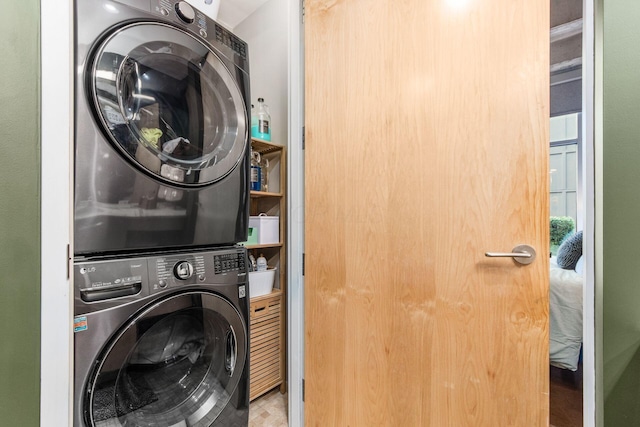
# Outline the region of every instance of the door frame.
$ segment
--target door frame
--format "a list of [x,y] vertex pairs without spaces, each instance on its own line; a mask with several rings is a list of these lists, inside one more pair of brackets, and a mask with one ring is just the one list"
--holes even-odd
[[289,419],[289,426],[296,427],[304,425],[304,294],[304,271],[303,267],[304,245],[304,79],[304,0],[288,0],[289,10],[289,56],[288,130],[287,161],[288,173],[287,242],[289,262],[287,264],[288,289],[287,296],[287,349],[288,370],[287,374]]
[[585,259],[585,284],[583,300],[591,302],[584,307],[583,314],[585,327],[583,333],[583,407],[585,427],[604,426],[603,361],[603,312],[602,267],[603,258],[602,239],[603,224],[602,219],[603,205],[602,175],[603,115],[603,36],[604,0],[583,0],[583,131],[585,147],[584,153],[585,193],[585,230],[583,243]]
[[72,159],[73,151],[73,88],[73,0],[56,2],[40,1],[41,106],[40,126],[41,154],[41,307],[40,341],[41,378],[40,385],[40,427],[72,425],[72,389],[73,383],[72,284],[69,278],[72,227],[71,192],[73,177]]

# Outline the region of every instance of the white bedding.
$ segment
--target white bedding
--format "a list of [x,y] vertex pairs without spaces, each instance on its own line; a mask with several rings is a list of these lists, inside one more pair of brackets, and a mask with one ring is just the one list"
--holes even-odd
[[550,361],[551,365],[566,369],[577,370],[582,340],[583,286],[583,277],[573,270],[565,270],[557,266],[553,257],[550,268]]

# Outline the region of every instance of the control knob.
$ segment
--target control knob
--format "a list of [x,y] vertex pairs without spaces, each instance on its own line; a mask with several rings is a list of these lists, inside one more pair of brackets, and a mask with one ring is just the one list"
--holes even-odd
[[190,262],[186,261],[179,261],[174,267],[174,274],[177,279],[182,280],[186,280],[193,276],[194,270],[193,266]]
[[192,6],[185,1],[179,1],[175,6],[178,17],[186,23],[193,23],[195,19],[195,12]]

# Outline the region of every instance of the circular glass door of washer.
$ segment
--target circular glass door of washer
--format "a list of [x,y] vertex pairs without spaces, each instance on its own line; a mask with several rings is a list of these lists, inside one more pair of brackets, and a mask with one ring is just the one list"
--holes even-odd
[[159,302],[132,319],[107,347],[104,353],[96,363],[97,369],[87,386],[85,405],[88,424],[97,427],[126,426],[153,427],[187,425],[194,427],[209,427],[229,403],[242,377],[247,355],[246,325],[236,309],[222,297],[204,292],[187,292]]
[[96,50],[91,71],[91,91],[93,103],[105,132],[114,146],[132,163],[153,176],[173,184],[195,186],[216,182],[226,176],[237,166],[246,150],[248,135],[246,105],[235,78],[215,52],[191,35],[171,26],[158,23],[136,23],[119,29],[106,39]]

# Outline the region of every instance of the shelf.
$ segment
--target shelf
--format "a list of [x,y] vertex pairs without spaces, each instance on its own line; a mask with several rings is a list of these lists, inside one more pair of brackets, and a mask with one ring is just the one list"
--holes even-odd
[[278,296],[282,294],[282,291],[279,289],[275,289],[275,287],[271,293],[255,297],[250,298],[250,301],[254,302],[257,301],[262,301],[260,300],[272,298]]
[[256,138],[252,138],[252,148],[257,151],[261,154],[266,154],[268,153],[280,151],[284,149],[284,146],[260,139]]
[[261,244],[249,245],[245,245],[245,246],[248,250],[253,249],[273,248],[282,247],[284,243],[280,242],[279,243]]
[[286,221],[286,147],[253,137],[251,143],[252,150],[260,154],[263,165],[261,171],[267,177],[268,191],[250,191],[250,215],[255,216],[264,213],[271,217],[279,217],[278,223],[279,237],[270,237],[280,242],[265,244],[246,244],[245,247],[257,258],[260,254],[266,257],[268,265],[278,269],[274,279],[274,286],[271,293],[250,299],[250,340],[251,344],[250,361],[250,401],[280,385],[280,392],[286,392],[286,305],[287,298]]
[[278,193],[259,191],[252,191],[254,190],[250,191],[250,196],[253,198],[261,198],[274,197],[272,198],[282,197],[283,195],[282,193]]

